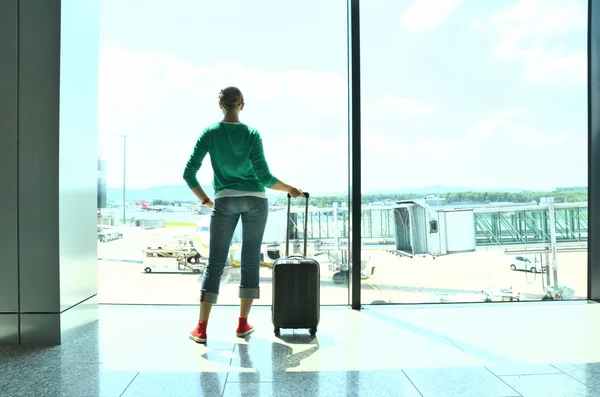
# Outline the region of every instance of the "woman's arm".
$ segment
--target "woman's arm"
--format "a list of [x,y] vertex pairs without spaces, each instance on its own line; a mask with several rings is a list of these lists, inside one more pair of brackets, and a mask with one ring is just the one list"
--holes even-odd
[[202,203],[210,208],[214,207],[214,203],[212,199],[211,200],[200,185],[197,186],[191,189],[192,191],[195,195]]
[[295,198],[302,197],[304,196],[303,192],[299,189],[289,185],[279,180],[276,184],[271,187],[271,189],[281,191],[288,193],[293,197]]
[[260,183],[264,186],[268,188],[272,188],[278,183],[278,179],[271,174],[270,170],[265,158],[262,142],[260,135],[256,132],[255,140],[251,149],[249,157],[253,168],[257,176]]
[[199,200],[204,204],[212,208],[213,203],[208,197],[200,185],[199,181],[197,179],[197,174],[208,151],[207,147],[204,141],[204,134],[202,134],[198,140],[195,146],[192,154],[186,165],[183,175],[183,178],[188,186]]
[[270,171],[264,155],[264,151],[261,136],[257,132],[256,136],[256,140],[250,154],[250,159],[260,182],[266,187],[271,189],[289,193],[293,197],[302,197],[304,196],[301,190],[285,183],[272,175]]

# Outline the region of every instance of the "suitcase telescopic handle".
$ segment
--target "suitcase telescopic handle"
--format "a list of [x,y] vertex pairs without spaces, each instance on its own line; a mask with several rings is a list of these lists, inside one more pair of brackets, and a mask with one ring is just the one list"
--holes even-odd
[[[303,192],[303,193],[305,197],[305,198],[309,198],[310,196],[311,195],[307,192]],[[288,199],[291,199],[291,196],[288,192],[287,195]]]
[[[310,196],[308,192],[303,192],[306,201],[304,221],[304,228],[303,232],[304,236],[304,256],[307,257],[307,234],[308,218],[309,198]],[[288,257],[289,255],[290,226],[291,204],[291,196],[288,192],[287,196],[288,200],[287,215],[286,242],[286,252],[285,256]]]

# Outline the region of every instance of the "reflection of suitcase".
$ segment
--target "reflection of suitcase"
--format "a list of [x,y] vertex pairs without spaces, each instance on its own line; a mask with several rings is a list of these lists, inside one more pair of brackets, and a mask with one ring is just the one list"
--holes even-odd
[[286,236],[286,257],[275,260],[272,270],[272,284],[273,288],[272,299],[272,319],[275,334],[279,336],[280,328],[297,329],[309,329],[312,336],[316,333],[320,318],[320,264],[312,258],[306,258],[307,248],[307,226],[309,199],[309,194],[305,192],[306,206],[304,222],[304,256],[289,256],[290,214],[291,197],[288,193],[288,210]]

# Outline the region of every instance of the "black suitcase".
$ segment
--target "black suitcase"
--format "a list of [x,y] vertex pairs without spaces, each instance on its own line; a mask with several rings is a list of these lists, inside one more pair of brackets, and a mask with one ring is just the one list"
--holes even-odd
[[311,335],[315,335],[320,319],[320,264],[312,258],[306,258],[307,248],[307,227],[309,199],[309,194],[305,192],[306,206],[304,221],[304,256],[289,256],[290,220],[291,197],[288,193],[288,210],[286,236],[286,254],[284,258],[279,258],[274,262],[272,270],[272,319],[275,335],[280,335],[280,328],[291,329],[309,329]]

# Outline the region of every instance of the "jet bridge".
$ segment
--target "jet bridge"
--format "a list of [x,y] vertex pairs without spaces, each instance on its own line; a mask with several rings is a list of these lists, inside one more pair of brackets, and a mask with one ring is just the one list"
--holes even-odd
[[476,241],[474,223],[475,215],[472,208],[447,210],[428,206],[423,200],[411,200],[409,201],[399,201],[394,211],[394,215],[396,252],[402,255],[411,257],[419,255],[432,255],[436,256],[464,252],[476,251]]
[[395,250],[400,254],[408,256],[423,255],[431,255],[435,256],[494,249],[504,249],[513,252],[532,250],[549,250],[554,248],[559,251],[573,251],[579,249],[587,249],[588,223],[587,203],[565,203],[555,204],[550,200],[537,204],[528,205],[484,206],[466,208],[454,207],[432,207],[419,200],[398,201],[394,211],[395,237]]

